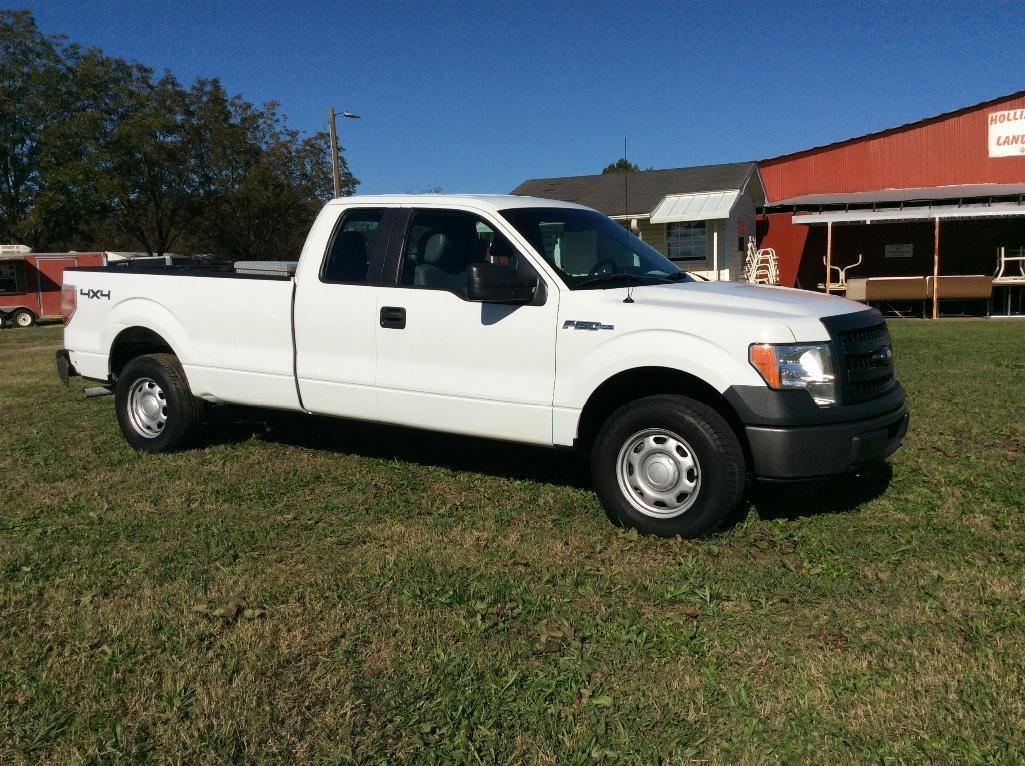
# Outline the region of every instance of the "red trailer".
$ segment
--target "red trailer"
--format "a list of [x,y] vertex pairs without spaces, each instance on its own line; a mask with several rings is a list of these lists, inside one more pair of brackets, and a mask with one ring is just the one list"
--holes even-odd
[[0,320],[11,323],[17,327],[27,327],[39,320],[61,318],[61,289],[64,269],[78,266],[88,267],[105,265],[105,253],[15,253],[0,255]]

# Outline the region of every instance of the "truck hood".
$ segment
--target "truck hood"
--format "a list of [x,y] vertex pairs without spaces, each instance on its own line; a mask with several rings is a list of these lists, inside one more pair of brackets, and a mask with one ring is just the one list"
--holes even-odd
[[[654,308],[698,310],[722,314],[732,320],[743,317],[762,322],[779,322],[788,326],[797,341],[829,340],[820,318],[867,310],[865,305],[836,296],[785,287],[757,285],[739,282],[696,282],[636,287],[633,292],[635,302]],[[617,289],[609,292],[625,292]]]

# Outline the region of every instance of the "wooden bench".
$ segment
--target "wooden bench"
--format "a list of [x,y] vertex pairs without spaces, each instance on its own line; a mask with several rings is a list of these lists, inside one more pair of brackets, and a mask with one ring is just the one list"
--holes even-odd
[[992,295],[993,277],[981,275],[948,275],[939,277],[938,282],[932,277],[875,277],[851,279],[847,280],[847,298],[865,303],[886,303],[899,315],[898,311],[891,304],[907,302],[913,303],[922,302],[923,316],[927,314],[927,305],[932,299],[938,283],[938,299],[943,300],[989,301]]

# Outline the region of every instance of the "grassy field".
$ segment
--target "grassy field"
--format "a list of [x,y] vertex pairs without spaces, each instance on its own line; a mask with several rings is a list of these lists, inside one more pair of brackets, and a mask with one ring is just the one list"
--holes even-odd
[[90,402],[58,385],[52,365],[60,327],[0,331],[0,764],[73,763],[679,763],[846,762],[1021,763],[1025,751],[1025,323],[950,320],[893,322],[898,368],[910,396],[913,430],[893,462],[892,480],[840,481],[807,498],[757,500],[735,527],[709,540],[692,543],[639,538],[610,526],[588,487],[585,467],[571,454],[295,417],[280,417],[267,424],[226,412],[204,448],[166,457],[131,453],[119,435],[110,398]]

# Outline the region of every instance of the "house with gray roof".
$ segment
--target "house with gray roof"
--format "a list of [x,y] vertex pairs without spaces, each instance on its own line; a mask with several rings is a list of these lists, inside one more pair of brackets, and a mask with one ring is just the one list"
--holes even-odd
[[755,213],[764,203],[764,190],[756,162],[744,162],[696,167],[569,177],[532,179],[520,184],[512,193],[574,202],[598,209],[627,228],[671,259],[682,269],[696,272],[713,279],[741,279],[747,238],[755,236]]

